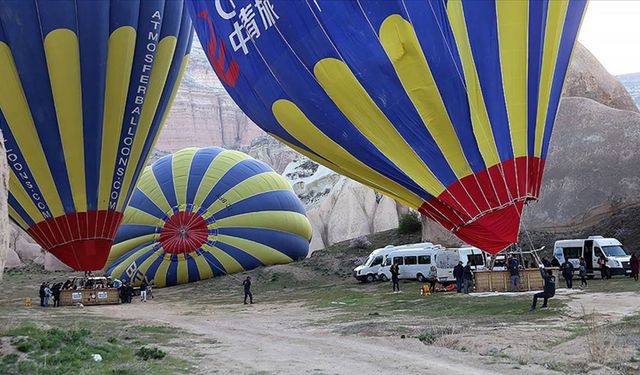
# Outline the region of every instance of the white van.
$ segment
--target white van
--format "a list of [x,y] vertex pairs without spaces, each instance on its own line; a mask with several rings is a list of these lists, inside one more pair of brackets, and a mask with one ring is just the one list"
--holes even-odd
[[440,246],[435,246],[431,245],[422,248],[412,249],[394,250],[387,255],[383,264],[380,268],[378,278],[385,281],[391,279],[390,267],[394,262],[399,264],[399,279],[416,279],[422,282],[426,281],[426,278],[432,265],[435,265],[437,253],[444,249]]
[[469,261],[473,270],[481,270],[485,269],[487,260],[487,254],[483,251],[476,247],[466,246],[467,247],[455,248],[448,248],[439,253],[436,260],[436,265],[438,269],[438,278],[441,283],[454,282],[453,269],[461,260],[465,266]]
[[365,282],[371,282],[376,280],[380,267],[384,260],[384,256],[395,250],[394,245],[387,245],[386,247],[377,249],[372,252],[365,261],[362,265],[358,266],[353,270],[354,276],[358,281]]
[[594,273],[599,271],[598,259],[603,254],[608,258],[607,264],[612,275],[625,275],[630,274],[630,256],[626,251],[618,240],[614,238],[605,238],[601,236],[591,236],[587,239],[560,240],[555,242],[553,255],[561,265],[567,259],[571,262],[576,272],[579,270],[579,258],[584,257],[586,264],[588,276],[593,277]]

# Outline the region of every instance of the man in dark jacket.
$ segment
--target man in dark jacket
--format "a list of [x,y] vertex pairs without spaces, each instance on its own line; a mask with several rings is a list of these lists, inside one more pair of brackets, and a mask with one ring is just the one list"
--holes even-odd
[[399,283],[399,266],[397,262],[395,262],[391,265],[390,269],[391,277],[392,282],[393,292],[400,292]]
[[514,255],[510,260],[508,265],[508,269],[510,273],[510,277],[511,289],[513,291],[519,291],[520,279],[519,271],[520,266],[518,261],[516,257]]
[[538,298],[542,298],[544,299],[542,308],[546,308],[547,306],[548,299],[552,298],[555,294],[556,284],[555,276],[553,276],[552,270],[547,270],[540,266],[540,270],[542,277],[544,281],[544,288],[543,292],[536,293],[533,297],[533,302],[530,311],[535,311]]
[[456,285],[457,293],[461,293],[462,292],[463,280],[464,269],[463,262],[459,261],[457,265],[454,267],[453,272],[453,276],[455,277],[456,281]]
[[565,279],[566,283],[568,289],[572,289],[572,283],[574,268],[571,262],[567,259],[566,258],[564,263],[563,263],[561,268],[563,277]]
[[467,263],[463,270],[463,290],[465,294],[469,294],[469,289],[472,285],[473,281],[473,274],[470,261],[469,263],[468,261]]
[[55,307],[59,307],[60,305],[60,299],[62,283],[56,283],[51,289],[53,297],[53,306]]
[[253,304],[252,294],[250,289],[251,287],[251,280],[250,276],[247,276],[247,277],[243,282],[242,284],[244,288],[244,304],[247,304],[247,298],[248,296],[250,300],[250,304]]
[[46,283],[43,282],[40,287],[39,292],[40,302],[40,306],[43,307],[45,306],[44,301],[45,295],[45,291]]

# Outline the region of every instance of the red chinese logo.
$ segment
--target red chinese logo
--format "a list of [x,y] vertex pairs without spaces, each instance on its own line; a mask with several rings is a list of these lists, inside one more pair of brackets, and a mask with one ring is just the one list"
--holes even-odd
[[225,46],[224,42],[216,37],[213,24],[207,11],[203,9],[197,16],[206,20],[209,33],[209,39],[206,46],[206,53],[215,72],[222,81],[228,85],[234,87],[238,79],[240,71],[239,67],[235,59],[231,59],[228,67],[225,71]]

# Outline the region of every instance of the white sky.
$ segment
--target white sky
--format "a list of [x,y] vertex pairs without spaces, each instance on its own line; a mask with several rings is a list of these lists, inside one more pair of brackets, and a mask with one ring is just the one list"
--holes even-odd
[[635,72],[640,72],[640,0],[591,0],[582,24],[579,41],[589,49],[611,74],[616,75]]

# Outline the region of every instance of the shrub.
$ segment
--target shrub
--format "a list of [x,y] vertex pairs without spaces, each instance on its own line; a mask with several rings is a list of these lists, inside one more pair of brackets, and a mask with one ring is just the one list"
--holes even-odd
[[349,247],[352,248],[365,249],[371,246],[371,242],[368,240],[367,236],[360,236],[350,240],[350,242]]
[[403,234],[408,234],[417,232],[421,230],[421,223],[419,218],[415,214],[411,213],[408,213],[401,215],[398,228],[398,233]]
[[166,356],[165,352],[157,348],[152,348],[142,347],[134,354],[137,356],[146,361],[150,359],[154,359],[158,360],[162,359]]

